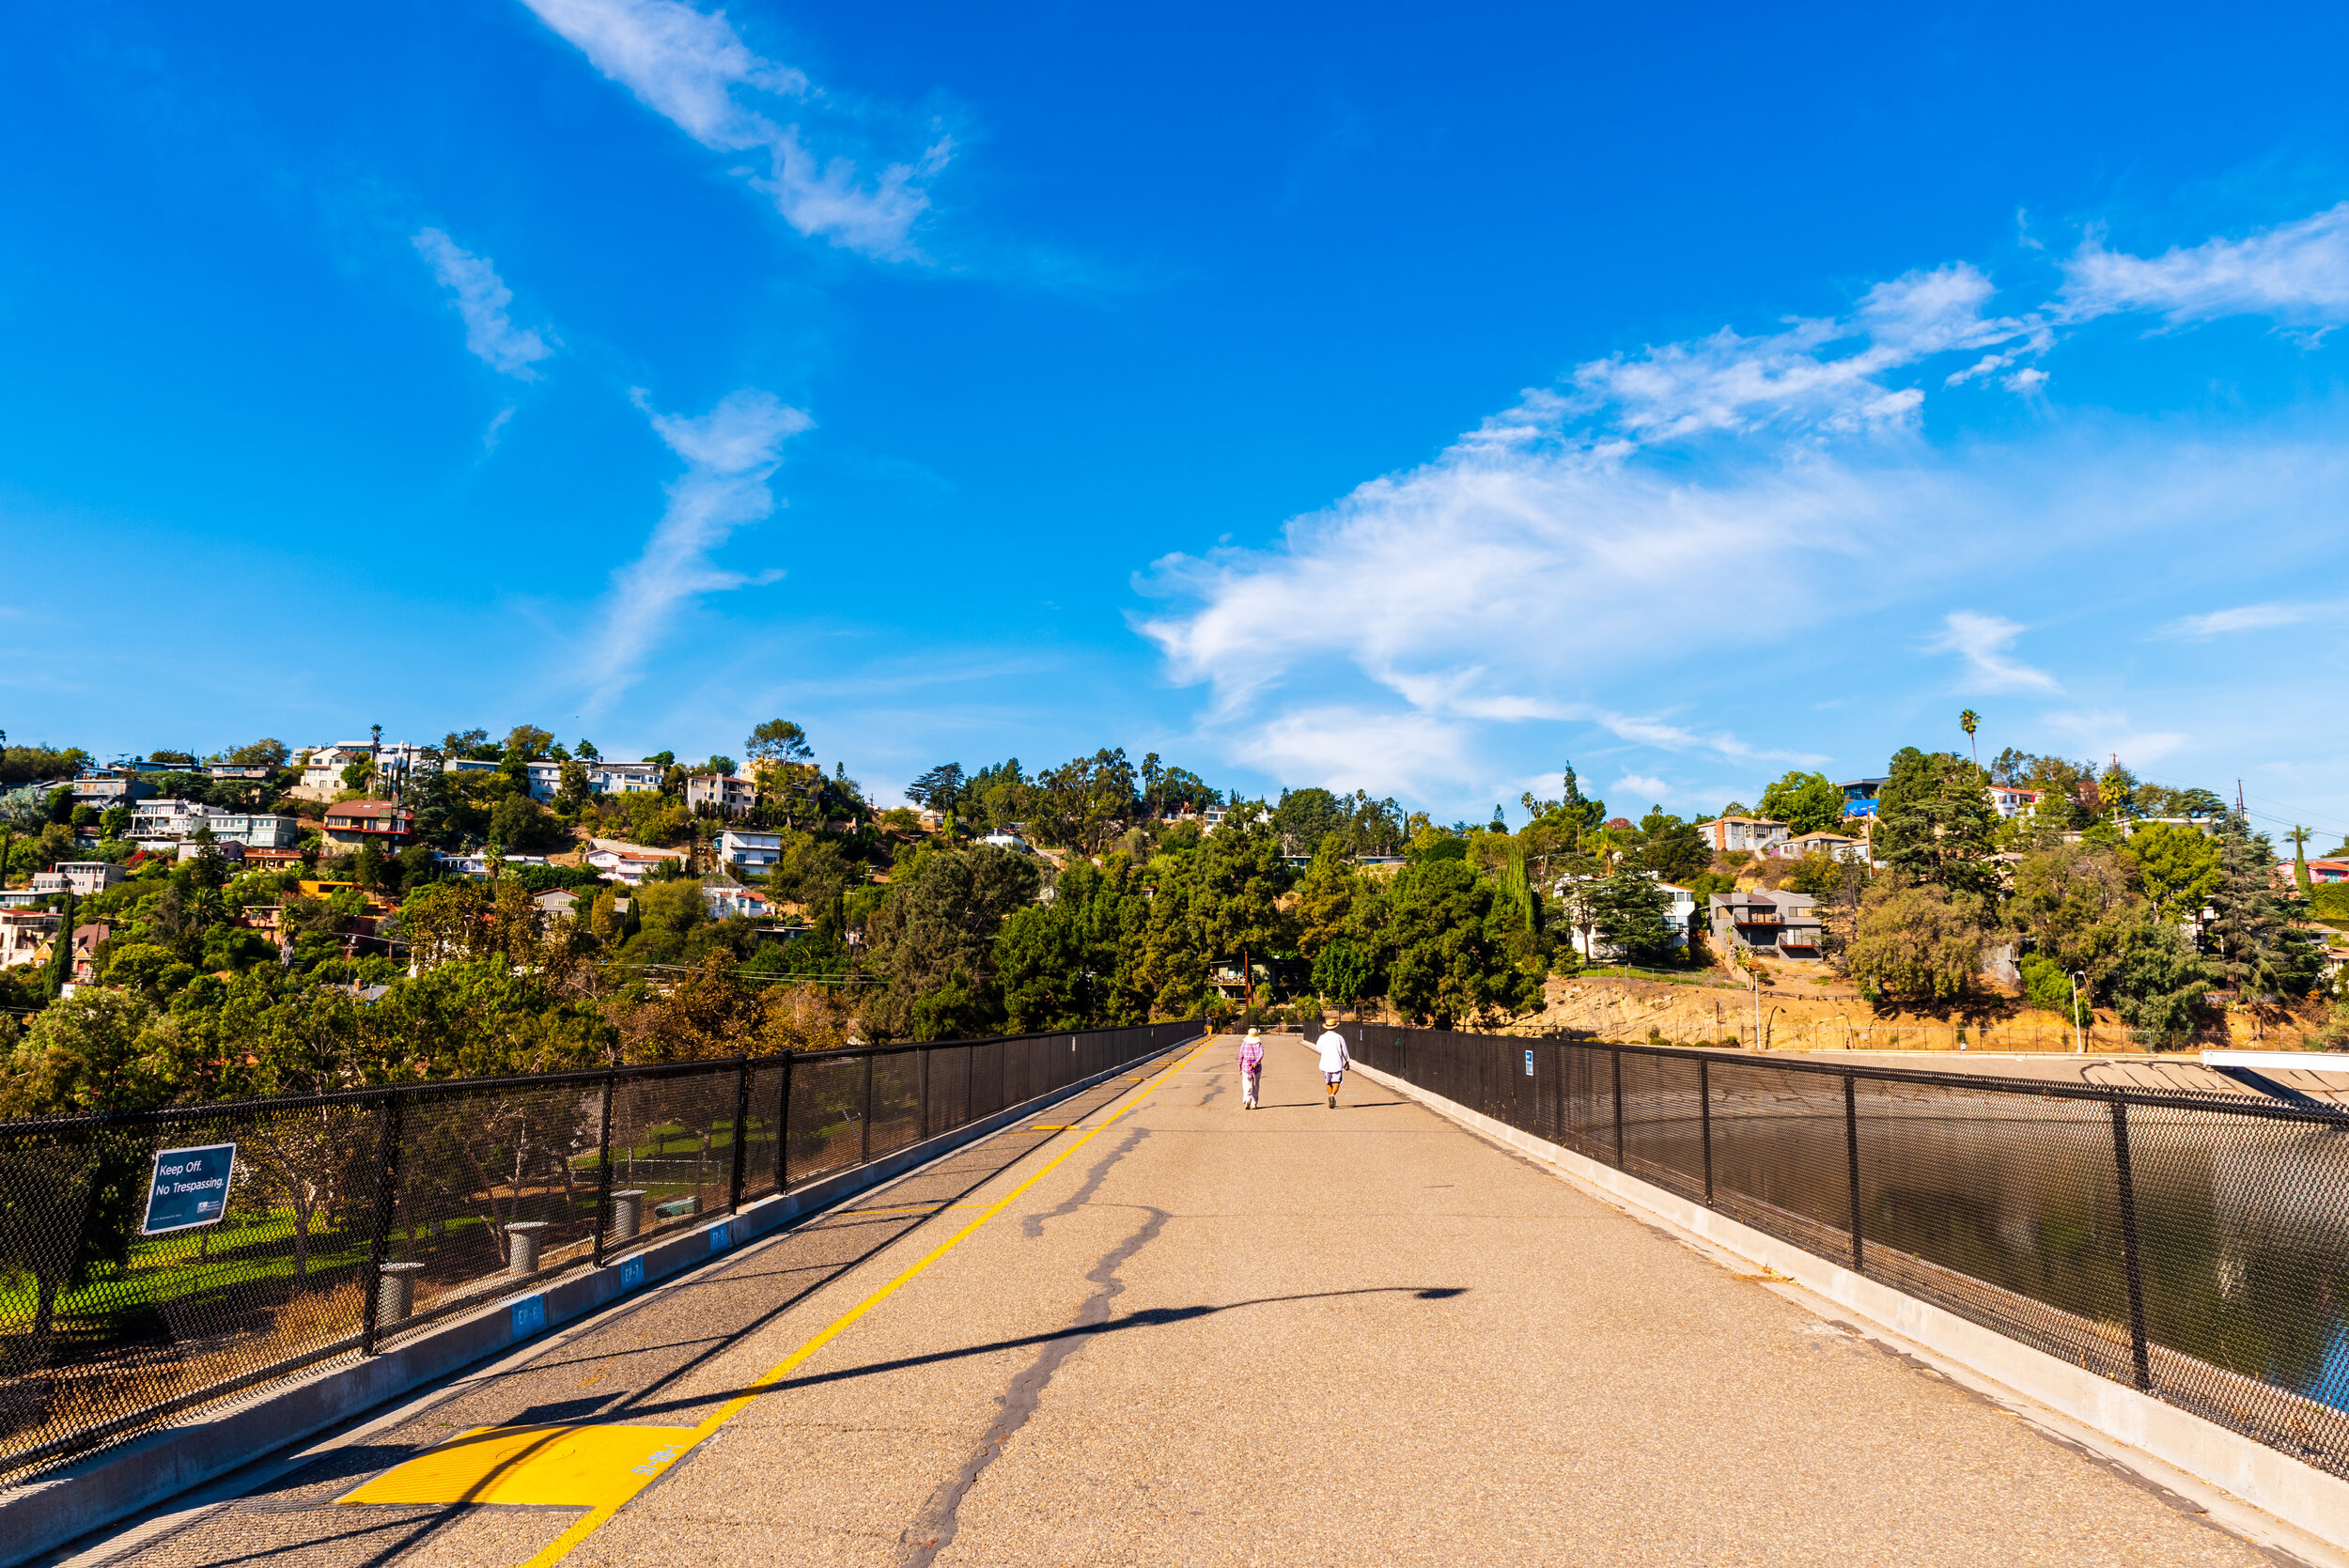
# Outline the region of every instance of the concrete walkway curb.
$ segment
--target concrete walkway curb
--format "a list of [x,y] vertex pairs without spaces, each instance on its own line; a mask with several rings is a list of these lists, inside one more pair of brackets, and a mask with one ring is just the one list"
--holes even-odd
[[1776,1271],[1815,1294],[2118,1441],[2148,1453],[2334,1545],[2349,1547],[2349,1483],[2247,1436],[2100,1377],[1703,1207],[1645,1181],[1490,1118],[1356,1060],[1352,1069],[1495,1142],[1521,1151],[1735,1255]]
[[[500,1355],[550,1329],[602,1310],[627,1296],[721,1257],[739,1244],[883,1183],[1013,1126],[1059,1102],[1124,1074],[1156,1056],[1119,1065],[949,1132],[795,1189],[747,1203],[739,1211],[608,1261],[552,1279],[542,1289],[494,1298],[474,1311],[425,1329],[386,1353],[323,1370],[248,1400],[220,1406],[0,1494],[0,1566],[23,1562],[487,1358]],[[1158,1057],[1195,1043],[1195,1036],[1167,1047]]]

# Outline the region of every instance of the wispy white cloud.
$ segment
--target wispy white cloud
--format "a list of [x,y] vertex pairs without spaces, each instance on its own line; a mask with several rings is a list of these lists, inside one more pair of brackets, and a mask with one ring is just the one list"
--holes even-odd
[[2006,657],[2006,652],[2027,629],[2002,617],[1965,610],[1946,613],[1943,630],[1925,644],[1927,651],[1953,653],[1961,657],[1971,670],[1969,685],[1995,691],[2060,691],[2061,687],[2051,675]]
[[641,389],[633,396],[663,441],[686,464],[686,472],[667,488],[667,505],[640,558],[615,574],[599,638],[587,663],[591,708],[601,706],[630,682],[678,611],[698,595],[777,580],[779,569],[754,576],[716,569],[708,559],[738,527],[765,519],[778,505],[767,482],[779,463],[784,442],[813,425],[809,415],[755,388],[731,393],[704,416],[692,417],[658,413]]
[[2288,323],[2326,326],[2349,320],[2349,201],[2322,212],[2238,240],[2215,238],[2190,248],[2174,248],[2151,258],[2108,250],[2093,236],[2063,265],[2065,280],[2058,307],[2066,318],[2079,318],[2127,311],[2158,312],[2176,324],[2243,314],[2266,315]]
[[1819,754],[1755,747],[1724,731],[1703,736],[1659,721],[1598,710],[1565,709],[1556,717],[1589,720],[1623,739],[1678,753],[1704,751],[1731,760],[1817,765],[1828,759]]
[[2349,600],[2295,603],[2273,602],[2246,605],[2179,618],[2162,627],[2157,635],[2171,638],[2201,640],[2232,633],[2293,626],[2339,615],[2349,607]]
[[[2043,598],[2047,572],[2177,558],[2161,541],[2202,541],[2221,517],[2278,561],[2329,548],[2349,460],[2328,432],[2047,422],[2014,439],[1937,446],[1913,427],[1927,387],[1988,380],[2037,398],[2049,383],[2039,365],[2071,306],[2001,313],[1985,274],[1963,264],[1911,273],[1868,291],[1849,313],[1752,337],[1731,332],[1591,363],[1521,396],[1426,463],[1367,481],[1329,507],[1290,520],[1272,546],[1164,556],[1136,584],[1160,602],[1134,619],[1176,683],[1206,688],[1204,728],[1234,762],[1270,768],[1298,754],[1299,713],[1359,739],[1347,776],[1378,792],[1450,779],[1449,799],[1473,802],[1479,781],[1516,775],[1543,726],[1594,725],[1635,748],[1626,769],[1660,777],[1665,755],[1717,758],[1767,771],[1825,765],[1816,721],[1791,734],[1750,714],[1757,690],[1803,699],[1776,712],[1807,715],[1820,681],[1878,691],[1888,678],[1860,667],[1901,658],[1872,629],[1843,644],[1819,634],[1877,610],[1971,597],[1980,607],[1948,613],[1922,651],[1957,656],[1968,690],[2045,699],[2064,691],[2055,674],[2015,654],[2025,625],[1993,611]],[[1736,690],[1734,724],[1685,717]],[[2106,725],[2150,754],[2170,733]],[[2028,731],[2036,702],[2005,721]]]
[[461,249],[442,229],[427,226],[412,237],[412,244],[432,268],[439,282],[452,293],[451,304],[465,324],[467,348],[496,371],[526,381],[537,378],[534,365],[552,355],[548,336],[537,330],[515,327],[508,313],[514,297],[489,259]]
[[1677,792],[1667,781],[1656,776],[1626,773],[1615,781],[1609,793],[1619,802],[1613,809],[1615,815],[1624,815],[1636,822],[1645,813],[1630,801],[1643,800],[1655,805],[1675,798]]
[[1814,590],[1792,567],[1801,555],[1861,549],[1856,524],[1879,503],[1825,465],[1717,489],[1675,481],[1638,467],[1569,450],[1494,449],[1468,443],[1420,470],[1370,482],[1333,508],[1291,523],[1283,549],[1163,558],[1143,584],[1148,591],[1191,602],[1137,624],[1163,651],[1178,682],[1209,684],[1217,721],[1237,722],[1277,698],[1294,675],[1327,688],[1333,660],[1407,710],[1490,722],[1586,717],[1629,731],[1642,720],[1594,712],[1578,681],[1672,649],[1685,629],[1655,610],[1700,580],[1739,581],[1796,613]]
[[[1706,337],[1584,364],[1566,378],[1574,390],[1561,411],[1596,415],[1632,441],[1655,442],[1713,430],[1746,430],[1774,425],[1837,434],[1907,424],[1924,400],[1921,389],[1887,384],[1886,375],[1941,354],[2007,346],[1947,378],[1950,385],[2005,367],[2020,354],[2048,347],[2050,332],[2039,317],[1988,317],[1983,310],[1996,289],[1987,276],[1968,263],[1906,274],[1871,288],[1847,318],[1798,318],[1776,334],[1747,338],[1727,328]],[[1488,435],[1503,436],[1525,422],[1504,418]],[[1535,424],[1547,405],[1535,403]]]
[[1456,793],[1474,785],[1480,771],[1468,749],[1469,725],[1429,713],[1382,711],[1331,703],[1283,712],[1248,733],[1244,749],[1255,767],[1299,785],[1316,784],[1344,794],[1361,788],[1379,797],[1397,789],[1421,798]]
[[2057,731],[2070,735],[2097,761],[2115,756],[2126,766],[2138,768],[2175,753],[2189,744],[2193,737],[2181,732],[2146,730],[2136,726],[2123,712],[2050,712],[2043,722]]
[[742,171],[795,229],[842,247],[883,258],[913,258],[910,231],[930,202],[924,184],[942,168],[954,152],[952,138],[938,134],[916,159],[887,164],[877,178],[862,180],[851,158],[820,156],[807,146],[801,124],[786,121],[792,107],[827,102],[801,71],[762,57],[744,42],[722,11],[702,12],[676,0],[523,0],[546,24],[583,51],[594,66],[707,147],[721,151],[762,153],[767,169]]

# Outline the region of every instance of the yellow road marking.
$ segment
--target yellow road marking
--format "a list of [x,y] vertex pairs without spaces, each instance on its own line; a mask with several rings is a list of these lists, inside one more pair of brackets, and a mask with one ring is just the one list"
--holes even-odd
[[556,1425],[474,1429],[387,1471],[336,1501],[343,1504],[491,1504],[593,1507],[619,1496],[630,1496],[660,1475],[683,1453],[696,1435],[694,1428],[671,1426]]
[[1024,1130],[1033,1132],[1069,1130],[1069,1125],[1045,1125],[1040,1124],[1032,1126]]
[[[999,1200],[985,1205],[975,1218],[806,1342],[699,1424],[688,1430],[677,1451],[649,1474],[630,1472],[623,1485],[592,1505],[592,1510],[521,1567],[548,1568],[559,1562],[674,1463],[749,1405],[761,1392],[778,1383],[817,1352],[996,1216],[1125,1113],[1146,1100],[1148,1090],[1137,1094]],[[1153,1087],[1162,1083],[1207,1048],[1212,1035],[1150,1081]],[[386,1472],[384,1482],[433,1456],[428,1453]],[[624,1431],[632,1429],[605,1428],[593,1430]]]

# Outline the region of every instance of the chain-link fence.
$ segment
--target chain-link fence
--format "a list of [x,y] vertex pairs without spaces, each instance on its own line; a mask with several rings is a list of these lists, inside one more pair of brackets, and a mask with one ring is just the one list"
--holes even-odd
[[257,1389],[335,1358],[379,1353],[430,1323],[572,1267],[601,1265],[662,1233],[896,1151],[1165,1050],[1201,1032],[1185,1020],[1113,1030],[469,1081],[174,1109],[126,1116],[0,1123],[0,1484],[24,1481],[69,1459],[148,1431],[185,1409]]
[[2087,1086],[1634,1046],[1343,1025],[1359,1060],[1476,1111],[1621,1170],[1998,1332],[2247,1435],[2339,1476],[2349,1476],[2349,1111],[2311,1101]]

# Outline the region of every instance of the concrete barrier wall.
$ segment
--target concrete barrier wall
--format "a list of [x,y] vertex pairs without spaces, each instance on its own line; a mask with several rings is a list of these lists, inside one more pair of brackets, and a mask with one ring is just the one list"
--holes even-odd
[[750,1203],[732,1214],[612,1257],[603,1267],[574,1270],[419,1331],[382,1354],[323,1370],[256,1397],[214,1406],[173,1425],[0,1494],[0,1565],[23,1562],[351,1419],[372,1408],[600,1310],[649,1285],[695,1268],[764,1234],[894,1178],[1022,1121],[1049,1107],[1192,1043],[1194,1036],[1155,1055],[1126,1063],[871,1162]]
[[1714,1212],[1655,1185],[1488,1117],[1358,1061],[1352,1069],[1494,1141],[1533,1156],[1623,1203],[1766,1268],[1871,1321],[2123,1443],[2130,1445],[2334,1545],[2349,1547],[2349,1483],[2240,1434],[2092,1374]]

